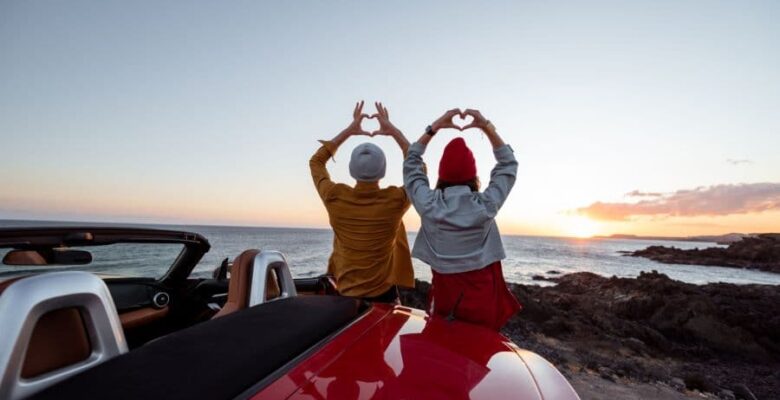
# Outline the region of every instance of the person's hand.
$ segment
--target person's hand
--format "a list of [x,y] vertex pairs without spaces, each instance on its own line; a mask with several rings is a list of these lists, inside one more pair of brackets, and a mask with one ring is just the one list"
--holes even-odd
[[383,106],[381,102],[375,102],[377,113],[371,116],[370,118],[377,118],[379,125],[379,129],[373,132],[372,131],[372,135],[382,135],[393,136],[398,134],[401,131],[391,123],[389,119],[389,113],[386,107]]
[[455,129],[462,130],[460,127],[453,123],[452,119],[457,115],[462,117],[463,115],[460,109],[456,108],[447,111],[439,118],[431,124],[431,128],[434,133],[443,128],[451,128]]
[[473,116],[473,121],[469,124],[461,128],[461,130],[464,130],[472,128],[478,128],[482,130],[486,133],[491,133],[494,129],[490,121],[483,116],[480,111],[473,109],[466,109],[461,115],[462,118],[466,116]]
[[363,118],[373,118],[368,115],[363,113],[362,112],[364,101],[357,102],[353,113],[353,120],[351,123],[343,132],[349,135],[361,135],[372,136],[372,134],[364,130],[361,125]]

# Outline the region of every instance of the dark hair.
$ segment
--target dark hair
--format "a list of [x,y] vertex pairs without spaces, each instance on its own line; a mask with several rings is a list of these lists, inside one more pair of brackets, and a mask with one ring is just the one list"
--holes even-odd
[[470,180],[465,182],[455,183],[444,181],[440,179],[438,180],[436,185],[436,189],[440,189],[443,190],[448,187],[457,186],[468,186],[472,192],[478,192],[480,188],[480,182],[479,177],[475,177]]

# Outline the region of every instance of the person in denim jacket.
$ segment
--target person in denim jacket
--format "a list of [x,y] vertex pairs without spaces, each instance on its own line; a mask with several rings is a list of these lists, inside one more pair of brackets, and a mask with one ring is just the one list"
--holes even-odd
[[[515,182],[518,165],[511,147],[503,142],[493,125],[477,110],[462,111],[453,108],[431,125],[417,142],[411,145],[404,163],[404,186],[413,205],[421,218],[421,227],[413,247],[412,256],[430,265],[432,269],[432,286],[430,296],[430,313],[461,320],[499,330],[513,314],[521,309],[520,304],[507,288],[500,261],[506,257],[495,217],[507,198]],[[487,189],[481,192],[474,156],[462,138],[455,138],[446,146],[439,165],[439,178],[435,189],[430,187],[422,158],[427,144],[441,128],[469,129],[480,128],[490,141],[496,160]],[[473,116],[473,123],[461,128],[451,121],[455,115]]]

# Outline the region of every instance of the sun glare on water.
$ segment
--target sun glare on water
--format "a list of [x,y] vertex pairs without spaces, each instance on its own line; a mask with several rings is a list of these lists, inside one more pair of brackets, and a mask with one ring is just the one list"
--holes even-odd
[[579,217],[572,217],[567,223],[565,228],[568,236],[580,238],[589,238],[599,234],[599,228],[598,223],[586,217],[577,216]]

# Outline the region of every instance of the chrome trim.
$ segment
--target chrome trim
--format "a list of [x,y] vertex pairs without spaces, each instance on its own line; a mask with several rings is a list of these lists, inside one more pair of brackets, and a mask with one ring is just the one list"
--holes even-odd
[[[272,301],[297,296],[297,292],[285,255],[278,251],[261,251],[256,255],[253,263],[252,278],[249,301],[248,307],[251,307],[268,301]],[[280,296],[270,300],[266,300],[266,284],[268,271],[272,269],[275,271],[279,281],[280,291]]]
[[[7,287],[0,297],[0,387],[0,399],[21,399],[29,396],[64,379],[128,351],[127,345],[114,302],[106,285],[101,279],[90,273],[78,271],[48,273],[21,279]],[[31,336],[40,317],[49,312],[67,307],[76,307],[80,309],[92,348],[90,356],[81,362],[29,379],[21,378],[21,371]]]
[[[152,301],[155,307],[159,309],[163,308],[169,304],[170,302],[170,295],[166,292],[160,291],[162,292],[158,292],[153,296]],[[166,296],[164,297],[168,300],[163,301],[159,300],[161,296]]]

